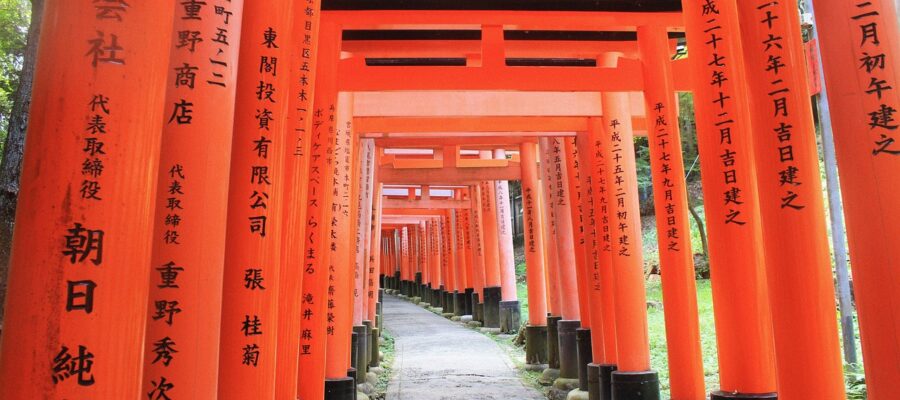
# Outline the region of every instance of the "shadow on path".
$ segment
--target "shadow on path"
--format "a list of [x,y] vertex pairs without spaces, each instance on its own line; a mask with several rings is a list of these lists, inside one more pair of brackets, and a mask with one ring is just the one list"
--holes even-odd
[[388,294],[384,299],[383,309],[384,326],[395,339],[394,375],[387,389],[386,400],[501,400],[545,400],[544,396],[536,390],[525,386],[522,382],[507,354],[491,339],[413,304]]

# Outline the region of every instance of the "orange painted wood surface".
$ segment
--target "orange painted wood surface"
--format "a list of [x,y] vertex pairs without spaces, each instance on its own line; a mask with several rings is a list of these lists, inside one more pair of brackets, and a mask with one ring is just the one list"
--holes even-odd
[[[237,70],[243,3],[220,0],[198,10],[198,19],[184,18],[186,10],[180,6],[176,12],[174,31],[216,32],[219,27],[225,29],[224,40],[207,40],[183,47],[178,39],[171,43],[164,117],[169,116],[163,128],[158,181],[161,189],[157,193],[149,287],[150,292],[143,369],[143,391],[174,397],[214,398],[217,394],[220,355],[219,340],[222,305],[222,282],[225,259],[225,240],[228,187],[222,184],[229,179]],[[177,303],[171,310],[181,309],[172,319],[161,318],[158,305],[165,307]],[[183,102],[191,104],[189,117],[178,118]],[[221,7],[223,12],[217,16],[214,7]]]
[[900,213],[896,207],[900,202],[900,144],[896,110],[900,109],[900,34],[896,4],[888,0],[878,0],[838,3],[815,0],[815,8],[825,80],[830,103],[836,155],[839,167],[849,249],[853,267],[853,282],[860,327],[860,334],[869,398],[874,400],[889,399],[900,390],[900,365],[896,361],[900,355],[900,272],[900,249],[896,239],[900,234]]
[[696,284],[687,197],[682,146],[672,72],[666,62],[670,57],[665,30],[652,27],[639,27],[638,32],[639,46],[644,64],[645,96],[647,110],[653,125],[648,131],[648,135],[656,226],[663,295],[670,387],[673,399],[700,400],[706,397],[699,327]]
[[738,3],[750,101],[753,147],[756,164],[768,291],[771,307],[779,398],[784,400],[810,398],[844,400],[843,369],[837,323],[833,313],[836,307],[815,127],[813,120],[799,12],[793,5],[754,0]]
[[737,11],[736,0],[719,1],[715,10],[705,7],[705,1],[683,0],[687,37],[690,42],[702,44],[691,50],[691,78],[693,82],[701,170],[703,177],[704,206],[707,224],[712,292],[716,322],[720,385],[721,391],[745,393],[770,393],[775,391],[774,348],[761,242],[760,219],[758,211],[755,166],[752,154],[750,117],[748,105]]
[[607,139],[605,148],[607,193],[609,204],[609,217],[612,263],[615,280],[615,306],[618,371],[635,372],[650,370],[649,347],[646,308],[646,294],[644,284],[641,228],[634,146],[627,93],[602,93]]
[[164,108],[174,4],[133,3],[128,9],[115,8],[107,12],[88,0],[46,2],[35,72],[16,223],[12,245],[4,326],[0,351],[0,385],[5,399],[137,398],[144,395],[140,367],[143,358],[154,210],[161,132],[165,121]]

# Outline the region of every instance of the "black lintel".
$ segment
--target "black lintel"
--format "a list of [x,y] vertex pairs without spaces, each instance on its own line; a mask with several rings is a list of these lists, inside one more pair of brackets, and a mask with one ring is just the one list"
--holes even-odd
[[[481,40],[481,30],[344,30],[342,37],[344,41],[357,41],[380,40],[384,41],[399,40],[419,40],[423,41],[436,40]],[[637,34],[633,31],[567,31],[545,30],[509,30],[504,32],[504,40],[513,41],[637,41]],[[685,37],[683,32],[671,32],[667,34],[670,39]]]
[[514,67],[521,66],[539,66],[576,67],[596,67],[597,63],[595,59],[584,59],[562,58],[506,58],[506,65]]
[[[466,66],[466,58],[366,58],[366,65],[383,67],[400,66]],[[506,65],[514,67],[523,66],[534,66],[538,67],[543,66],[572,67],[597,67],[596,60],[592,59],[562,58],[506,58]]]
[[466,58],[366,58],[366,65],[369,66],[462,66],[466,66]]
[[520,11],[576,11],[599,12],[676,12],[681,11],[681,0],[676,0],[323,0],[321,9],[326,10],[497,10]]

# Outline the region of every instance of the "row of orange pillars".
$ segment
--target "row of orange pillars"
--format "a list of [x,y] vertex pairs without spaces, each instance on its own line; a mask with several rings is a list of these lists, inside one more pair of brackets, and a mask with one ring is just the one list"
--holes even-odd
[[[3,399],[347,399],[356,394],[353,376],[366,368],[351,341],[377,330],[379,279],[447,307],[469,310],[467,291],[485,322],[516,326],[505,181],[454,188],[455,201],[475,203],[411,225],[383,236],[376,150],[353,135],[352,93],[339,92],[340,27],[320,17],[318,1],[177,0],[171,8],[157,2],[68,0],[47,2],[37,62],[0,350],[0,391]],[[711,398],[845,399],[821,189],[797,10],[786,1],[684,0],[684,20],[699,136],[716,324],[720,385]],[[658,399],[658,379],[650,367],[630,112],[621,92],[602,93],[603,114],[572,139],[542,139],[543,147],[527,142],[518,151],[524,200],[529,292],[529,362],[544,362],[539,344],[547,326],[547,347],[559,345],[560,374],[569,378],[588,365],[601,372],[615,400]],[[897,154],[897,14],[890,0],[829,3],[817,9],[826,87],[830,90],[869,397],[876,400],[893,399],[900,390],[900,245],[900,177]],[[682,166],[664,27],[639,27],[641,59],[655,191],[672,399],[705,398]],[[454,248],[469,241],[481,247],[481,253]]]

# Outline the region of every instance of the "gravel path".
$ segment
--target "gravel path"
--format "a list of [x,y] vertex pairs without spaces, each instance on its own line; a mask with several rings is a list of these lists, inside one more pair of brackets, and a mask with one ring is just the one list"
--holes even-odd
[[509,356],[490,338],[394,296],[387,294],[384,298],[384,326],[395,339],[394,375],[387,390],[387,400],[474,400],[545,400],[544,396],[536,390],[525,386],[520,379]]

